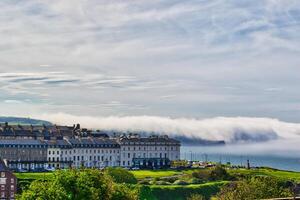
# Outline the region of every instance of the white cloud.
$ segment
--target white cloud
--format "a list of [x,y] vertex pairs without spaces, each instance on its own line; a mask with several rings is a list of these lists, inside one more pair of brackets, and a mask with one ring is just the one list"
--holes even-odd
[[[1,41],[0,48],[0,103],[7,99],[31,99],[33,103],[29,105],[28,111],[38,109],[38,113],[63,111],[74,114],[88,112],[89,116],[104,112],[109,115],[152,115],[197,117],[226,116],[264,116],[296,121],[300,118],[294,103],[300,98],[297,86],[299,82],[299,58],[300,4],[298,0],[282,0],[224,1],[218,0],[164,1],[158,0],[148,1],[64,0],[49,0],[41,1],[30,0],[26,1],[1,1],[0,32]],[[284,88],[279,92],[265,92],[266,88]],[[107,102],[119,101],[123,106],[107,106]],[[269,106],[271,101],[273,110],[261,109]],[[68,104],[76,105],[72,110]],[[288,108],[282,113],[282,107]]]

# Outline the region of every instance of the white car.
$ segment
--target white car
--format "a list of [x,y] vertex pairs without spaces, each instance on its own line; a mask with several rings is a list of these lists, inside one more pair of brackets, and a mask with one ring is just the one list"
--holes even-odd
[[45,170],[50,171],[52,172],[56,170],[54,167],[48,167],[46,168],[45,169]]

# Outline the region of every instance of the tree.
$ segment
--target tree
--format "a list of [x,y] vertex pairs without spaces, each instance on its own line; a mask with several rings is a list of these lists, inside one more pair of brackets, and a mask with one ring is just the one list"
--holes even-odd
[[89,169],[77,170],[71,169],[73,170],[59,171],[55,172],[54,180],[48,181],[34,181],[27,190],[24,191],[20,197],[21,200],[36,200],[34,199],[43,200],[82,200],[86,199],[93,200],[117,200],[121,199],[130,200],[136,200],[138,195],[136,190],[131,190],[125,185],[119,185],[113,182],[112,178],[106,174],[97,170],[93,169]]
[[133,174],[127,170],[119,167],[115,168],[110,167],[105,170],[105,173],[112,177],[113,181],[117,183],[121,183],[136,184],[137,182],[137,180]]

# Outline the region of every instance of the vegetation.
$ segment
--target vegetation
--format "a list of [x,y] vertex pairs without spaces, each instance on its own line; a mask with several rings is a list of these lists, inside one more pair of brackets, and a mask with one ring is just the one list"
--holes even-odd
[[245,179],[240,181],[235,182],[231,182],[231,183],[224,186],[217,196],[217,199],[221,200],[240,199],[248,200],[257,199],[262,199],[273,198],[286,197],[293,196],[293,194],[287,184],[275,178],[269,177],[253,177],[248,180]]
[[51,122],[46,121],[42,120],[28,118],[12,117],[8,117],[0,116],[0,123],[4,123],[6,122],[10,124],[11,125],[18,125],[16,124],[25,125],[48,125],[46,126],[52,125]]
[[74,170],[58,171],[54,173],[54,178],[50,181],[35,180],[30,184],[29,188],[22,193],[19,198],[21,200],[36,200],[34,199],[43,200],[63,200],[67,199],[78,200],[86,199],[97,200],[101,199],[106,200],[133,200],[138,199],[138,194],[136,190],[129,189],[125,184],[118,184],[114,183],[111,177],[104,173],[98,170],[88,169],[82,170]]
[[175,200],[183,200],[210,199],[214,197],[221,200],[230,199],[250,199],[254,197],[258,198],[268,198],[292,196],[292,187],[298,182],[300,182],[300,173],[276,170],[267,168],[253,169],[232,169],[219,165],[215,167],[203,169],[167,170],[144,170],[130,171],[120,168],[108,168],[102,171],[98,170],[85,169],[79,170],[63,170],[53,173],[17,173],[20,195],[20,199],[60,199],[55,197],[59,195],[66,199],[98,199],[99,195],[104,196],[102,199],[122,199],[129,200],[133,199],[150,200],[166,200],[170,199]]
[[121,183],[136,184],[137,182],[137,180],[135,176],[129,171],[123,168],[119,167],[117,168],[110,167],[105,170],[105,173],[112,177],[113,181],[117,183]]

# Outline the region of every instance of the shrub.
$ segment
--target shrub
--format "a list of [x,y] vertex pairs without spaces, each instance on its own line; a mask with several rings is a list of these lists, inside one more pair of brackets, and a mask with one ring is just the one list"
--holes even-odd
[[133,174],[127,170],[119,167],[115,168],[110,167],[106,169],[105,172],[107,174],[113,178],[114,182],[119,183],[123,183],[136,184],[137,182],[137,180]]
[[142,180],[138,182],[139,184],[148,185],[150,184],[150,181],[148,180],[142,179],[144,180]]
[[205,199],[202,195],[198,194],[192,194],[191,196],[186,199],[189,200],[205,200]]
[[177,180],[178,180],[178,177],[173,176],[171,177],[165,177],[160,179],[166,181],[168,182],[173,183]]
[[189,181],[190,184],[200,184],[204,182],[203,180],[196,178],[191,178]]
[[192,177],[204,180],[209,180],[211,172],[210,170],[205,170],[201,169],[201,170],[194,171],[192,174]]
[[164,181],[158,181],[157,180],[156,185],[171,185],[171,183]]
[[189,184],[185,181],[181,180],[177,180],[172,184],[177,185],[187,185]]
[[285,186],[285,184],[281,181],[275,178],[269,177],[253,177],[253,178],[246,180],[239,181],[233,182],[223,187],[217,196],[219,200],[236,199],[252,200],[253,199],[261,199],[278,198],[283,197],[292,196],[292,194],[289,188]]
[[228,173],[225,168],[220,165],[217,165],[211,172],[209,178],[211,180],[228,180],[230,179],[230,175]]

